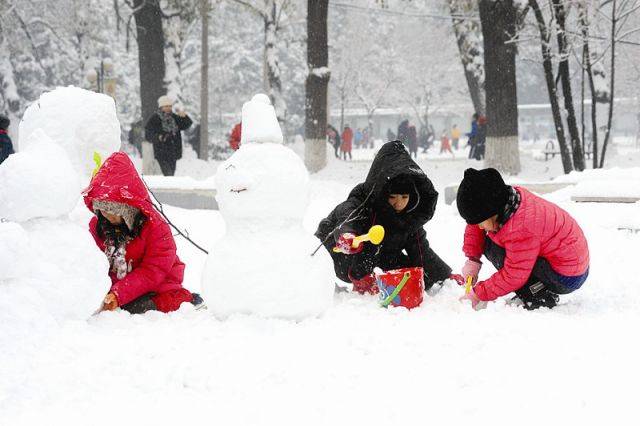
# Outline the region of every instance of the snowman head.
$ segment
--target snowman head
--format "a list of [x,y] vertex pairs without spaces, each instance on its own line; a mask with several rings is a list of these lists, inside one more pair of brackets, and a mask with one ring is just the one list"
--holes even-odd
[[242,122],[241,145],[243,146],[252,143],[268,143],[283,144],[283,134],[277,119],[275,111],[268,96],[264,94],[256,94],[251,100],[243,105],[242,112]]
[[267,144],[250,144],[243,146],[219,167],[216,177],[217,199],[221,213],[227,222],[237,219],[257,218],[263,221],[286,219],[303,219],[308,202],[308,192],[309,180],[308,173],[301,159],[291,150],[283,145],[266,143]]

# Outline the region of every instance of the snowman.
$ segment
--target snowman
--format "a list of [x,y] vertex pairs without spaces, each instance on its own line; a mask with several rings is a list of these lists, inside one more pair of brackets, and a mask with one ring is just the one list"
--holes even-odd
[[308,202],[309,175],[301,159],[290,149],[283,145],[283,136],[270,100],[266,95],[258,94],[242,107],[242,135],[240,149],[219,167],[216,175],[217,201],[226,226],[226,233],[211,250],[204,269],[202,285],[209,308],[217,317],[224,318],[235,313],[256,314],[262,316],[299,320],[320,315],[330,307],[333,297],[333,272],[329,256],[325,253],[311,257],[310,253],[317,240],[303,229],[302,222]]
[[27,109],[20,124],[19,143],[20,151],[7,159],[0,167],[0,319],[0,323],[9,324],[16,321],[45,322],[57,323],[67,320],[82,320],[91,316],[101,304],[111,285],[108,275],[108,263],[104,254],[99,251],[88,230],[89,213],[83,214],[74,212],[84,210],[80,197],[82,188],[88,184],[95,165],[93,158],[96,151],[103,159],[120,148],[120,131],[113,100],[107,96],[68,86],[43,94],[40,99]]

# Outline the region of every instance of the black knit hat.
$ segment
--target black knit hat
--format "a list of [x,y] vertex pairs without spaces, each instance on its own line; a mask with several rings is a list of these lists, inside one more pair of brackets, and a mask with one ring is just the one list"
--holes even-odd
[[10,119],[6,116],[2,114],[0,114],[0,129],[4,129],[4,130],[8,129],[8,128],[10,124]]
[[465,171],[464,176],[457,193],[457,207],[460,214],[468,224],[478,224],[502,211],[508,200],[508,187],[504,182],[500,174],[496,169],[490,168],[479,170],[470,168]]
[[388,194],[409,194],[413,193],[414,189],[414,183],[411,177],[402,174],[395,177],[388,181],[385,187],[385,192]]

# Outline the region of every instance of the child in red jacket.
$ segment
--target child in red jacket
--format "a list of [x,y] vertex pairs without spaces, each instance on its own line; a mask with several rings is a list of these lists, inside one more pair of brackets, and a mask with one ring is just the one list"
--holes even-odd
[[118,151],[108,158],[83,193],[85,204],[95,214],[88,227],[98,246],[108,258],[110,267],[109,274],[113,284],[103,303],[102,310],[113,310],[118,307],[135,314],[153,310],[168,312],[177,310],[183,302],[190,302],[200,308],[204,304],[199,295],[191,293],[182,286],[183,276],[185,266],[177,256],[175,243],[169,226],[153,206],[145,186],[127,155]]
[[[468,259],[462,270],[462,279],[471,278],[475,286],[463,299],[469,299],[475,309],[483,308],[487,302],[515,291],[514,302],[521,303],[525,309],[532,310],[544,306],[552,309],[558,302],[558,295],[570,293],[580,288],[587,278],[589,270],[589,252],[586,238],[576,221],[565,211],[556,205],[535,195],[521,187],[506,185],[498,171],[494,169],[475,170],[470,168],[466,170],[457,195],[457,206],[460,214],[468,224],[465,231],[463,250]],[[482,254],[499,270],[488,279],[475,284],[481,265],[480,259]]]

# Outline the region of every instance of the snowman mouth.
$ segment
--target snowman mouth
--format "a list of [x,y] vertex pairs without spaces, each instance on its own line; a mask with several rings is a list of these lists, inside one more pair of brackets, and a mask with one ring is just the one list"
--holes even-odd
[[230,192],[236,193],[240,193],[248,190],[248,188],[241,187],[243,188],[232,188],[231,187]]

